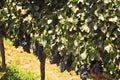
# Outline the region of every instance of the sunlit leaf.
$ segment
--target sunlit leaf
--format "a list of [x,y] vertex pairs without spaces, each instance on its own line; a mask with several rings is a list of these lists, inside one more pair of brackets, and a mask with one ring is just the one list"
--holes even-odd
[[81,56],[83,60],[86,59],[87,55],[86,50],[85,52],[81,54]]
[[89,51],[89,53],[96,53],[96,49],[95,48],[91,48]]
[[47,24],[51,24],[52,22],[52,20],[50,18],[47,22]]
[[116,66],[115,65],[114,63],[110,63],[109,66],[108,66],[110,71],[114,71]]
[[110,0],[104,0],[104,3],[110,3],[112,1]]

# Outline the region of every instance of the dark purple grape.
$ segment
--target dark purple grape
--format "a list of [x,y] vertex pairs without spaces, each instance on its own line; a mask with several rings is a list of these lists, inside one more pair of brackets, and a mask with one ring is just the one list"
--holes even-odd
[[37,41],[33,44],[33,53],[37,56],[41,63],[44,59],[43,50],[43,45],[41,44]]
[[95,74],[102,74],[103,72],[102,62],[100,61],[95,60],[91,62],[90,68],[94,70],[92,72]]
[[72,54],[72,52],[68,57],[66,66],[68,70],[69,68],[69,66],[70,68],[74,60]]
[[60,64],[59,64],[61,72],[64,72],[66,69],[66,64],[64,60],[64,59],[63,57],[60,61]]
[[21,43],[20,41],[20,44],[23,48],[24,51],[30,53],[30,47],[31,43],[29,41],[27,42],[28,41],[24,39]]
[[101,67],[97,67],[92,71],[96,74],[102,74],[103,72],[103,68]]
[[30,46],[29,45],[25,45],[23,46],[22,46],[24,51],[28,53],[30,53]]
[[18,48],[19,44],[20,46],[19,40],[15,40],[13,43],[13,46],[15,46],[15,48]]
[[57,43],[52,47],[51,51],[50,62],[52,64],[57,64],[57,67],[59,65],[61,57],[60,53],[59,55],[58,47]]
[[88,76],[89,68],[89,66],[85,64],[83,65],[81,65],[77,68],[80,68],[78,70],[80,73],[80,77],[82,80],[86,80]]
[[50,58],[50,63],[52,64],[56,64],[57,63],[57,59],[55,55],[51,55]]
[[65,55],[63,58],[62,56],[62,59],[60,61],[60,66],[61,72],[64,72],[65,70],[70,71],[71,69],[72,64],[74,60],[72,54],[71,52],[71,54],[66,56],[66,58],[68,59],[64,60]]
[[62,58],[60,54],[58,53],[56,54],[54,54],[50,56],[50,62],[51,64],[55,64],[59,65],[60,61],[61,57]]

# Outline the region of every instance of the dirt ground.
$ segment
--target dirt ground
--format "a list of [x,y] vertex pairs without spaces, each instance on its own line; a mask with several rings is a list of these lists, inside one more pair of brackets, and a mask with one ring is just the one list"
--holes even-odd
[[[40,64],[37,58],[34,54],[30,53],[30,54],[23,51],[23,50],[20,46],[17,50],[16,48],[12,46],[8,46],[6,43],[5,45],[6,58],[7,66],[8,66],[12,64],[17,64],[20,69],[29,71],[34,72],[38,74],[40,74],[40,70],[39,68]],[[49,63],[49,59],[46,59],[46,67],[45,71],[46,71],[45,75],[46,75],[45,79],[48,80],[80,80],[79,75],[78,76],[73,72],[75,71],[73,71],[69,73],[66,71],[62,73],[60,71],[59,67],[55,65]]]

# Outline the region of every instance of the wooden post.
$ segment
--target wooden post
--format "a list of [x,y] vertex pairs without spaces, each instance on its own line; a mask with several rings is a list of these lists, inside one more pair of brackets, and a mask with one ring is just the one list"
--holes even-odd
[[46,55],[43,48],[43,45],[41,44],[37,41],[36,41],[33,47],[33,51],[38,58],[40,63],[40,68],[41,76],[41,80],[45,80],[45,65]]
[[0,37],[0,50],[2,61],[2,63],[1,68],[5,70],[6,69],[6,65],[5,56],[4,45],[3,41],[3,37]]
[[41,80],[45,80],[45,67],[46,55],[43,51],[42,54],[39,56],[42,56],[43,60],[42,58],[42,61],[39,62],[41,63],[40,66],[41,78]]

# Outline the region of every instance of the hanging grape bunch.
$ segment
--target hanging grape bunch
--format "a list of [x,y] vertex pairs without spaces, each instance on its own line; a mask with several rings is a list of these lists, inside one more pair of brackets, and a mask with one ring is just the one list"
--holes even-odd
[[21,46],[22,46],[24,51],[30,53],[30,49],[31,43],[30,41],[31,39],[30,35],[27,35],[26,33],[25,37],[21,42]]
[[60,53],[59,55],[58,47],[57,43],[56,43],[51,50],[50,63],[53,64],[57,64],[57,67],[59,65],[61,57]]
[[50,59],[50,63],[53,64],[57,64],[57,67],[59,65],[61,57],[62,56],[58,53],[59,54],[55,54],[51,55]]
[[61,73],[62,71],[63,73],[66,69],[68,72],[71,68],[72,64],[74,60],[72,53],[68,54],[70,55],[63,56],[62,54],[62,56],[59,54],[57,42],[52,48],[51,52],[50,61],[51,64],[57,64],[57,66],[60,66]]
[[15,46],[15,48],[18,48],[19,44],[20,46],[20,41],[17,39],[15,39],[14,43],[13,41],[13,46]]
[[62,58],[60,61],[60,65],[59,63],[60,67],[61,72],[62,72],[66,71],[64,70],[71,71],[72,67],[72,64],[74,60],[72,53],[70,53],[70,54],[63,57]]
[[89,73],[89,69],[90,69],[88,65],[86,64],[82,64],[84,65],[78,65],[78,69],[77,74],[80,73],[80,78],[83,80],[87,80],[88,75]]
[[93,74],[97,74],[98,75],[103,73],[102,61],[101,63],[101,61],[93,60],[95,61],[92,61],[90,66],[91,70],[91,71]]
[[66,63],[63,57],[60,61],[60,64],[59,64],[61,72],[64,72],[67,68]]
[[71,71],[72,69],[72,64],[74,60],[74,57],[71,52],[67,57],[69,58],[65,61],[67,61],[66,65],[66,69],[67,71]]
[[27,34],[26,33],[24,38],[22,34],[20,37],[19,35],[17,40],[16,38],[13,42],[13,46],[15,46],[15,48],[18,48],[18,46],[22,46],[24,51],[28,53],[30,53],[30,51],[31,41],[30,43],[31,39],[30,35]]
[[40,61],[40,62],[44,62],[44,61],[46,58],[46,54],[44,52],[43,45],[41,44],[37,41],[33,44],[32,49],[33,47],[33,53],[37,56]]

